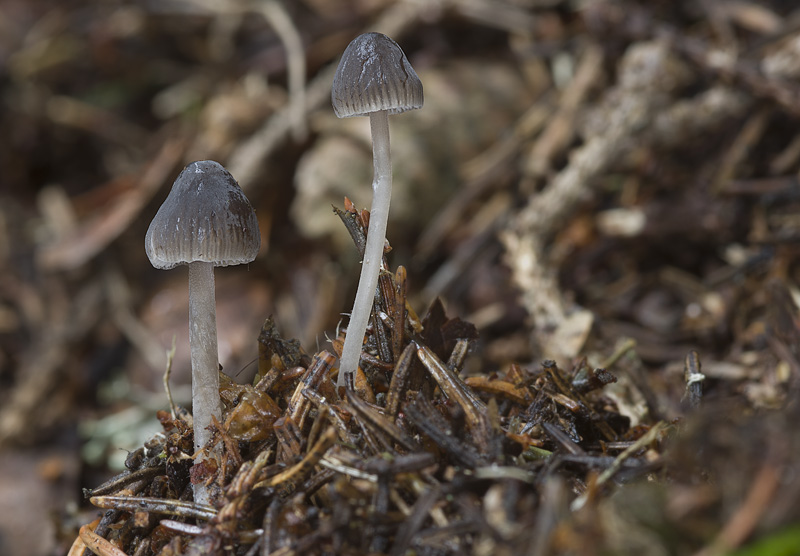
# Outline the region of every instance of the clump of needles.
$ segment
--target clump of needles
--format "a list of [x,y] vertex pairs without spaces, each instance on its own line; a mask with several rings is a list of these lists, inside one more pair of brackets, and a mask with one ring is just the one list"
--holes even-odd
[[[259,336],[259,373],[253,385],[238,385],[223,379],[221,392],[224,408],[221,421],[214,419],[206,449],[219,456],[198,470],[192,466],[192,418],[180,408],[158,413],[164,432],[128,457],[126,472],[87,493],[94,505],[107,511],[98,521],[84,527],[76,543],[102,554],[345,554],[463,553],[473,551],[478,543],[500,543],[512,550],[530,546],[538,531],[514,526],[514,514],[530,512],[548,500],[541,497],[555,466],[594,467],[617,457],[615,472],[633,476],[654,471],[660,464],[645,457],[645,448],[658,446],[664,426],[633,431],[602,394],[603,385],[616,380],[609,371],[584,367],[566,370],[549,361],[532,370],[514,366],[498,376],[464,378],[459,374],[478,334],[470,323],[447,317],[441,303],[435,302],[420,319],[408,303],[406,271],[401,265],[393,274],[382,273],[360,368],[341,390],[335,387],[337,354],[325,350],[310,356],[299,347],[299,342],[281,338],[274,323],[268,319]],[[364,249],[366,211],[359,212],[346,200],[345,210],[336,209],[360,251]],[[203,484],[211,496],[210,506],[192,502],[192,484]],[[506,523],[503,539],[496,539],[498,524]],[[333,351],[341,351],[342,338],[332,341]],[[549,456],[557,449],[564,452],[556,463]],[[599,480],[584,491],[601,488]]]

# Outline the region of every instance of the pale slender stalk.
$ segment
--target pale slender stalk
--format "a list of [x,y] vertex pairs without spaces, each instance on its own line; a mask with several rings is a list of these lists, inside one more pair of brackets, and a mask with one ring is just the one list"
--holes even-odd
[[341,359],[337,385],[343,386],[346,373],[354,373],[359,363],[363,342],[375,295],[383,254],[391,195],[392,180],[388,117],[388,111],[370,112],[370,119],[373,147],[374,175],[373,184],[373,198],[370,215],[366,246],[355,301],[348,326]]
[[[208,262],[196,261],[189,264],[189,304],[190,340],[192,375],[192,408],[195,451],[201,449],[207,442],[212,434],[206,429],[212,424],[212,415],[221,420],[221,403],[219,395],[219,374],[215,298],[214,265]],[[198,484],[194,486],[194,502],[202,504],[209,504],[209,495],[205,486]],[[200,457],[194,461],[196,465],[206,458]]]

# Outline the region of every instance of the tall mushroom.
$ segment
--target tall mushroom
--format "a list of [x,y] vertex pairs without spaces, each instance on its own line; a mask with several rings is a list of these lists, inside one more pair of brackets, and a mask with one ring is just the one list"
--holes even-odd
[[392,181],[388,115],[423,107],[423,86],[399,45],[392,39],[380,33],[366,33],[355,38],[347,47],[339,63],[333,82],[331,98],[335,114],[340,118],[369,115],[372,136],[374,169],[373,194],[366,244],[357,292],[344,343],[337,384],[342,387],[346,374],[355,372],[359,363],[364,337],[374,298],[382,259],[391,195]]
[[[159,269],[170,269],[185,263],[189,268],[189,309],[192,376],[192,397],[195,451],[200,450],[210,438],[211,416],[221,419],[221,404],[219,394],[219,373],[215,301],[214,267],[244,264],[254,260],[260,247],[260,235],[255,212],[235,180],[223,166],[213,161],[197,161],[188,165],[176,179],[170,192],[151,223],[145,238],[145,250],[152,265]],[[208,503],[208,492],[200,485],[195,485],[195,502]],[[202,455],[195,463],[202,461]]]

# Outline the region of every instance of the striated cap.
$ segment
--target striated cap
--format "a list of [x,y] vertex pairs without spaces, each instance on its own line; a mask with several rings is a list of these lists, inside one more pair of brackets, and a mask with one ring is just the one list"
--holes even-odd
[[399,45],[389,37],[380,33],[371,32],[363,34],[355,38],[345,50],[340,61],[333,81],[332,92],[332,104],[336,115],[340,118],[365,115],[382,110],[388,110],[391,115],[409,110],[421,108],[424,100],[422,84]]
[[254,260],[260,248],[260,235],[256,215],[250,203],[233,177],[223,166],[213,161],[197,161],[187,165],[175,181],[169,194],[149,226],[145,239],[145,247],[148,258],[154,267],[160,269],[170,269],[178,265],[199,261],[209,262],[216,266],[226,266],[248,263]]

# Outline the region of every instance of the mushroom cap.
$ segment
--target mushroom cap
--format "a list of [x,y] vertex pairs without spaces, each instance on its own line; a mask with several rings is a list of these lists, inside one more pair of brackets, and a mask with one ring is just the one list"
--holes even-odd
[[170,269],[178,265],[199,261],[209,262],[216,266],[226,266],[248,263],[255,259],[260,247],[260,234],[256,215],[250,203],[233,177],[223,166],[213,161],[198,161],[188,164],[174,182],[172,189],[151,223],[145,236],[145,250],[150,261],[156,269]]
[[370,32],[356,37],[345,50],[339,63],[333,82],[331,99],[335,114],[340,118],[365,115],[386,109],[391,115],[409,110],[421,108],[424,100],[422,83],[400,47],[394,40],[380,33]]

